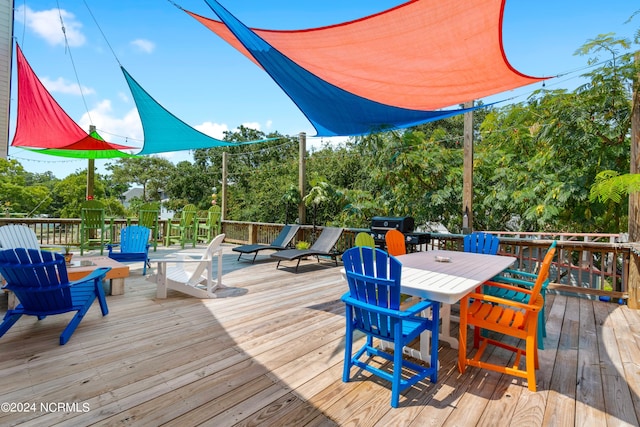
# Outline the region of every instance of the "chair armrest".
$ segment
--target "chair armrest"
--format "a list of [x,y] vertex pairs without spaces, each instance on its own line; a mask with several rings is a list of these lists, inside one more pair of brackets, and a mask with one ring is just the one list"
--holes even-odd
[[535,305],[526,304],[520,302],[502,298],[491,295],[478,293],[471,293],[464,297],[470,299],[484,301],[489,303],[498,304],[527,311],[538,312],[543,307],[541,306],[539,307]]
[[[512,284],[517,285],[524,286],[531,289],[534,285],[534,281],[523,280],[523,279],[512,277],[507,277],[499,275],[492,278],[491,281],[495,282]],[[543,283],[542,287],[545,289],[547,288],[549,283],[549,279],[546,279]],[[536,279],[537,277],[535,274],[534,276]]]
[[69,282],[69,286],[73,286],[75,285],[84,283],[98,279],[103,280],[106,275],[111,269],[111,267],[99,267],[88,275],[82,278],[75,281]]
[[409,315],[413,316],[433,306],[433,304],[438,304],[440,303],[434,301],[423,299],[417,303],[410,306],[405,310],[401,310],[402,313],[406,313]]
[[517,286],[510,285],[510,284],[492,281],[488,281],[483,283],[484,286],[495,287],[504,289],[512,291],[529,295],[531,295],[532,291],[528,288],[524,288]]
[[340,299],[347,304],[381,314],[398,318],[412,318],[418,313],[432,306],[433,302],[429,300],[424,300],[412,306],[407,310],[395,310],[377,306],[364,302],[363,302],[351,297],[349,293],[345,293]]

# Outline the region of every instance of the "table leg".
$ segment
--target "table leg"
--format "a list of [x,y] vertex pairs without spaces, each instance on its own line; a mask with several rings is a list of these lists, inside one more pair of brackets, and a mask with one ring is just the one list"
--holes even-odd
[[167,298],[167,294],[166,271],[166,262],[158,262],[157,277],[157,289],[156,298]]
[[7,303],[8,309],[15,309],[18,303],[17,299],[14,293],[10,291],[7,290],[6,293],[7,293],[8,301]]
[[458,349],[458,339],[451,336],[451,304],[442,304],[441,309],[441,317],[442,321],[441,326],[441,332],[439,335],[439,340],[447,342],[454,349]]
[[123,278],[113,278],[115,279],[111,279],[111,295],[123,295],[124,293],[124,283],[125,279]]
[[[451,304],[442,304],[440,312],[441,322],[441,332],[439,335],[439,340],[447,342],[453,349],[458,349],[459,341],[450,334],[451,328]],[[403,347],[403,354],[426,362],[430,362],[431,332],[429,331],[424,331],[420,336],[419,350],[408,347]],[[431,317],[431,311],[430,309],[420,313],[424,317]],[[381,349],[391,348],[392,346],[381,340]]]

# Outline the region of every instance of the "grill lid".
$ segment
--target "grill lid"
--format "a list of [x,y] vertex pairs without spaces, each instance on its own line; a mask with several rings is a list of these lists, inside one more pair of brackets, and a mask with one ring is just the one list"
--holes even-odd
[[377,216],[372,218],[370,227],[372,232],[381,231],[387,231],[392,229],[396,229],[400,231],[405,234],[413,232],[414,226],[414,218],[410,216],[400,217],[385,217]]

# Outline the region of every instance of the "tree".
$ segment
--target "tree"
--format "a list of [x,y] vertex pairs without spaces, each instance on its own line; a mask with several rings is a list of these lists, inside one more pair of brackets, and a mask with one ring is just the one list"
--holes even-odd
[[289,224],[290,212],[292,209],[296,209],[300,201],[300,193],[298,189],[295,185],[291,184],[283,194],[281,200],[284,205],[285,212],[284,217],[285,218],[284,223]]
[[47,186],[39,183],[27,184],[28,180],[32,179],[33,175],[26,172],[17,160],[0,159],[0,209],[4,214],[15,213],[34,214],[45,213],[51,203],[50,190]]
[[[170,177],[175,169],[174,165],[170,161],[158,156],[138,156],[140,157],[123,158],[119,158],[115,164],[107,164],[106,168],[112,172],[111,179],[115,185],[123,185],[123,192],[130,188],[131,184],[137,184],[143,186],[143,193],[144,201],[152,201],[159,200],[160,196],[158,190],[165,189]],[[112,196],[118,197],[122,194],[113,194]]]

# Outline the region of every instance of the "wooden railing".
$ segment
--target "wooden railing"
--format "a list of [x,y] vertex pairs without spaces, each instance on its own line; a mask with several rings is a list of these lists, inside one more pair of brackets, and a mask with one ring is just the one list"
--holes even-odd
[[[619,242],[621,236],[613,234],[595,234],[561,233],[553,234],[490,232],[500,236],[501,243],[499,253],[517,257],[516,268],[535,273],[547,249],[553,240],[557,240],[557,254],[550,273],[550,290],[588,298],[607,297],[616,302],[623,302],[636,294],[640,284],[630,282],[629,266],[631,262],[638,264],[640,250],[634,250],[635,245]],[[11,223],[22,223],[33,229],[42,245],[80,245],[80,219],[46,218],[0,218],[0,226]],[[235,221],[223,221],[222,230],[226,235],[226,242],[239,244],[272,243],[284,224],[262,223]],[[463,235],[433,233],[430,243],[416,250],[427,250],[436,248],[462,250]],[[117,243],[122,227],[138,222],[135,218],[123,219],[109,219],[109,236]],[[341,252],[354,245],[355,235],[363,229],[346,229],[336,246],[336,251]],[[303,241],[312,242],[323,228],[304,224],[294,242]],[[163,244],[168,221],[160,221],[159,244]],[[629,305],[637,308],[637,301],[629,301]]]

